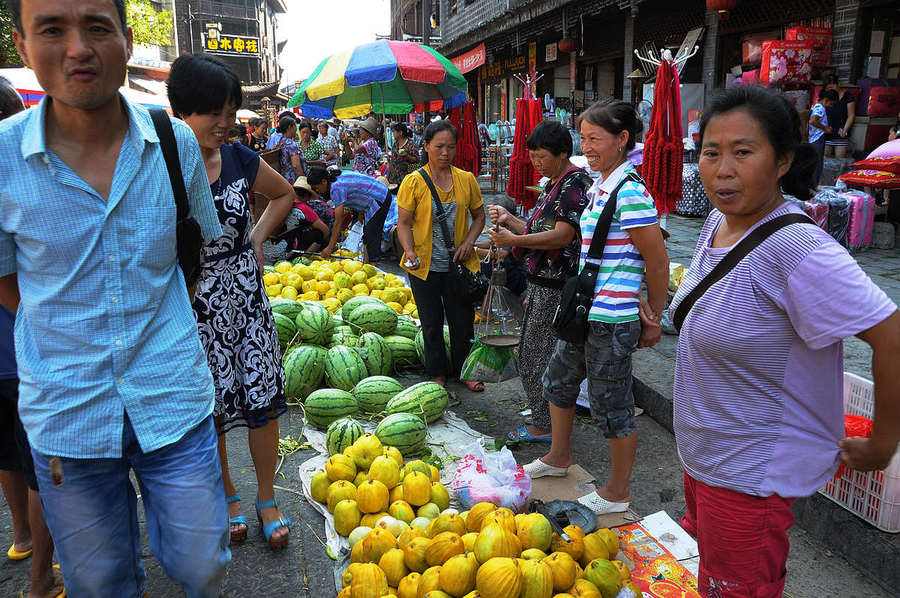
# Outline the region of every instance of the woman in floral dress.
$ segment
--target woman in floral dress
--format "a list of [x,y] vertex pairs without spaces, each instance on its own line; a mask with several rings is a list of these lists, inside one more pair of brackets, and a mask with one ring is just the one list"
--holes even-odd
[[[240,80],[226,65],[211,57],[186,55],[173,62],[168,83],[169,100],[174,112],[192,128],[200,145],[224,235],[203,247],[202,269],[193,303],[200,339],[205,348],[216,389],[215,419],[219,433],[219,448],[225,493],[228,498],[232,544],[245,540],[248,529],[246,518],[240,514],[240,499],[234,487],[228,468],[225,433],[236,426],[249,427],[249,445],[258,481],[256,509],[262,532],[273,550],[283,548],[288,542],[290,519],[283,516],[275,502],[273,489],[279,433],[278,418],[286,409],[281,353],[272,314],[262,283],[262,245],[289,213],[294,195],[292,187],[252,151],[239,143],[223,143],[242,101]],[[249,194],[256,191],[272,199],[255,227],[251,217]]]

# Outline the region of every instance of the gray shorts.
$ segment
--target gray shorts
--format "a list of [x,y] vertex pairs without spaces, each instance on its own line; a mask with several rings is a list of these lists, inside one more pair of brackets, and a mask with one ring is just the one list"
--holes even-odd
[[631,354],[636,350],[641,333],[641,325],[639,320],[616,324],[591,322],[588,338],[583,345],[559,341],[543,377],[544,396],[552,404],[561,408],[575,407],[582,381],[587,377],[590,406],[592,415],[598,422],[606,438],[623,438],[632,434],[635,428]]

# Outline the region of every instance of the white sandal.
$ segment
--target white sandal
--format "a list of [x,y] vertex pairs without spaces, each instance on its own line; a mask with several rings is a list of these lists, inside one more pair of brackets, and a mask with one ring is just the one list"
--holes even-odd
[[578,499],[578,502],[590,508],[596,515],[602,515],[616,513],[623,513],[628,511],[630,502],[615,502],[607,500],[595,491]]
[[568,467],[555,467],[544,462],[539,458],[522,467],[524,471],[532,479],[543,477],[565,477],[568,471]]

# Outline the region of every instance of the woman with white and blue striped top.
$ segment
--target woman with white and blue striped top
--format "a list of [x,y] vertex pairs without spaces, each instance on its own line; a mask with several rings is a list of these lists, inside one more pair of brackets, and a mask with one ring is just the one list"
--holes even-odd
[[[552,439],[550,453],[524,466],[531,478],[547,476],[565,476],[572,461],[571,437],[577,399],[582,381],[587,378],[591,412],[609,443],[612,469],[607,483],[579,500],[600,514],[626,511],[630,503],[630,481],[637,445],[634,418],[634,399],[632,391],[631,355],[640,346],[652,346],[658,342],[661,334],[659,319],[667,300],[668,258],[653,199],[627,157],[643,124],[632,106],[621,101],[607,100],[595,104],[582,114],[580,124],[583,150],[591,169],[603,175],[588,192],[589,202],[580,218],[581,238],[580,268],[584,268],[597,224],[608,201],[616,201],[615,209],[600,262],[593,302],[588,318],[589,334],[582,345],[559,340],[544,375],[544,394],[550,404]],[[641,287],[646,278],[649,297],[641,318]]]

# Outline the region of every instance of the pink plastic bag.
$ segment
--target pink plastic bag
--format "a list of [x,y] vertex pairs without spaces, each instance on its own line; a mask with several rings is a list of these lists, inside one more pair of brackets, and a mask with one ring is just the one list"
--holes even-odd
[[525,505],[531,493],[531,480],[518,463],[508,448],[504,447],[499,451],[486,452],[479,441],[467,450],[465,456],[459,461],[451,485],[463,509],[468,509],[478,502],[487,502],[519,512]]
[[861,191],[851,190],[840,194],[851,202],[848,236],[848,248],[854,250],[864,249],[871,246],[874,224],[875,198],[871,195]]

